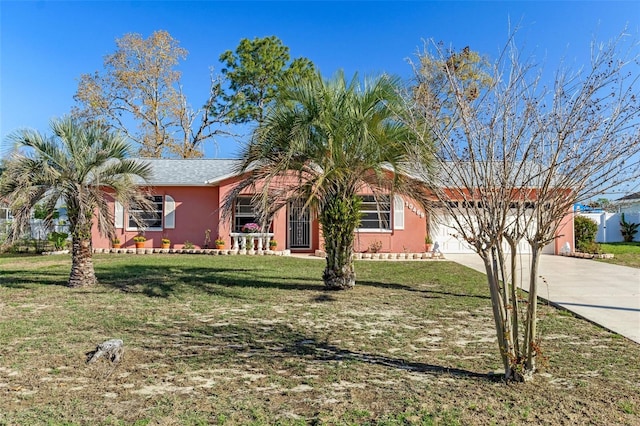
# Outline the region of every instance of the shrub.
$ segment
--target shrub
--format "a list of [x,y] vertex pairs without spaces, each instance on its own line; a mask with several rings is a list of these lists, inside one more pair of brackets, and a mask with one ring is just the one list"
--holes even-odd
[[632,242],[636,233],[638,233],[638,229],[640,226],[638,223],[634,223],[626,222],[625,218],[624,213],[622,213],[620,222],[621,232],[624,242]]
[[68,233],[60,232],[53,232],[48,235],[48,240],[53,243],[54,246],[56,250],[60,250],[64,248],[66,244],[66,241],[69,235]]
[[379,253],[381,250],[383,245],[382,241],[373,241],[369,246],[368,251],[371,253]]
[[574,219],[575,247],[579,250],[587,244],[595,244],[595,241],[598,230],[598,224],[593,220],[581,215],[576,215]]
[[582,241],[584,242],[578,242],[577,247],[578,251],[585,253],[599,254],[603,252],[602,251],[601,247],[598,243],[594,242],[586,242]]

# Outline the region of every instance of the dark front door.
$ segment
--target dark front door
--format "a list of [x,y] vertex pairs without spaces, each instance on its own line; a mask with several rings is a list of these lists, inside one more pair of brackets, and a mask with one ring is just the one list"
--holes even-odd
[[293,249],[311,249],[311,224],[309,208],[305,208],[303,200],[298,199],[289,203],[288,230],[288,248]]

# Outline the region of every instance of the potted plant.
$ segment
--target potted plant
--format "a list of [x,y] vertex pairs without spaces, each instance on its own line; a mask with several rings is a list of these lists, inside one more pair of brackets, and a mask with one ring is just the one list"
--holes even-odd
[[224,239],[220,238],[222,237],[217,237],[215,241],[214,244],[215,242],[216,249],[224,249],[225,243]]
[[269,241],[269,246],[270,250],[275,250],[277,248],[278,242],[275,240],[273,239]]
[[115,237],[112,240],[112,244],[114,249],[115,248],[117,249],[121,247],[121,242],[119,238]]
[[432,249],[433,242],[428,234],[426,237],[425,235],[425,250],[426,252],[430,252]]
[[244,225],[243,225],[241,229],[242,232],[245,233],[255,233],[259,232],[260,228],[260,226],[256,223],[248,223]]
[[170,239],[166,238],[162,238],[161,243],[161,248],[164,249],[168,249],[170,246]]
[[133,240],[135,244],[136,248],[144,248],[145,243],[146,239],[147,238],[142,235],[137,235],[133,237]]

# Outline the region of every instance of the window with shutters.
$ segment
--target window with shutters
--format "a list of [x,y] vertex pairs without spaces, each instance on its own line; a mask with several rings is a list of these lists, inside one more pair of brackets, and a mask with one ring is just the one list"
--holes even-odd
[[129,214],[127,218],[127,230],[161,230],[163,225],[163,208],[164,204],[163,200],[163,196],[153,196],[148,197],[154,208],[150,211],[142,211],[138,206],[134,205],[129,207]]

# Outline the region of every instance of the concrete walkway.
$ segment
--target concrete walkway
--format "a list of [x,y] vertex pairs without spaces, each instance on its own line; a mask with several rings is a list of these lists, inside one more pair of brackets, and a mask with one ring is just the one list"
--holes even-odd
[[[543,255],[540,262],[539,275],[547,282],[539,281],[539,296],[603,327],[640,343],[640,269],[608,264],[598,261],[549,255]],[[484,265],[477,254],[445,254],[445,258],[479,271],[485,273]],[[520,269],[521,276],[528,276],[528,265],[529,257],[525,256],[522,261],[523,265]],[[528,289],[528,284],[523,288]]]

